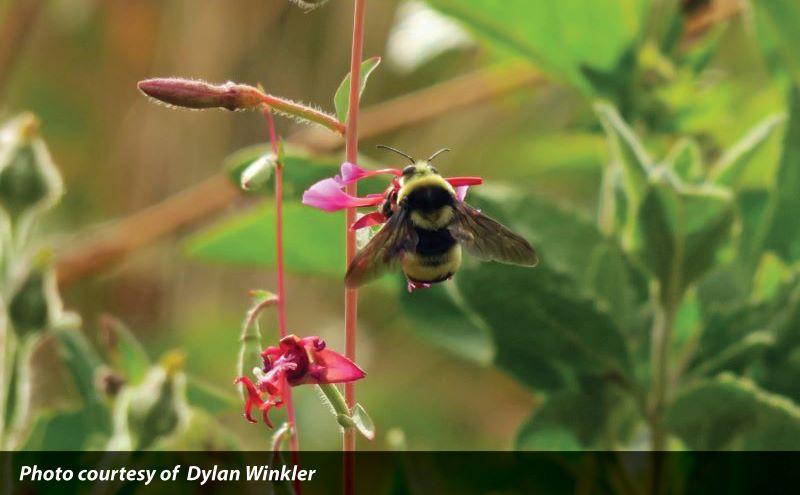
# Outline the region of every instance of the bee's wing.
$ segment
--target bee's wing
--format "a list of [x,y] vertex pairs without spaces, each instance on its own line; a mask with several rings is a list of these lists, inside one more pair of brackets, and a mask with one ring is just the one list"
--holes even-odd
[[417,236],[407,219],[407,212],[401,208],[391,216],[387,222],[367,244],[364,248],[359,251],[348,268],[345,278],[346,287],[354,288],[374,279],[385,273],[399,268],[401,254],[405,251],[414,249],[417,242]]
[[466,251],[480,259],[527,266],[535,266],[538,262],[538,257],[536,251],[526,240],[503,225],[463,202],[458,202],[455,207],[455,220],[449,227],[451,234],[456,238]]

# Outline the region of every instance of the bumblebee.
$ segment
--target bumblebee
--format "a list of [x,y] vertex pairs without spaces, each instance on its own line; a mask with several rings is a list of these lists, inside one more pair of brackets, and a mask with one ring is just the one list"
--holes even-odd
[[447,149],[440,150],[424,161],[418,161],[398,150],[384,146],[378,146],[402,155],[412,162],[402,170],[402,175],[386,195],[381,211],[388,220],[352,261],[345,276],[346,287],[357,287],[390,271],[402,270],[409,282],[409,288],[423,287],[450,279],[458,270],[462,261],[462,249],[478,259],[533,267],[538,263],[537,253],[526,240],[503,225],[458,199],[455,188],[431,165],[432,160]]

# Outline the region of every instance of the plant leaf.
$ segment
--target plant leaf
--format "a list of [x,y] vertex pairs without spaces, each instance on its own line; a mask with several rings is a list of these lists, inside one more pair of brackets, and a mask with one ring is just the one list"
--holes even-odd
[[792,262],[800,259],[800,223],[796,222],[800,214],[800,151],[800,86],[792,86],[789,96],[790,117],[783,144],[783,151],[776,179],[770,210],[772,214],[768,226],[770,230],[767,239],[766,247],[773,249],[786,260]]
[[[348,73],[341,82],[335,94],[334,98],[335,112],[338,119],[341,123],[346,123],[349,109],[349,98],[350,74]],[[359,86],[359,100],[364,91],[369,77],[381,62],[381,58],[376,56],[368,59],[362,62],[360,67]]]
[[110,316],[102,316],[100,324],[105,344],[105,352],[111,365],[121,371],[127,383],[136,384],[144,377],[151,364],[150,359],[141,344],[125,325],[119,320]]
[[201,409],[212,415],[215,415],[235,410],[241,407],[241,403],[233,393],[219,388],[194,377],[189,376],[187,379],[187,399],[191,405]]
[[706,380],[682,390],[675,398],[666,413],[666,424],[673,431],[692,449],[701,450],[737,449],[748,450],[795,450],[800,442],[800,408],[788,398],[764,390],[752,382],[729,373],[724,373],[715,378]]
[[784,115],[773,115],[760,122],[724,153],[712,168],[710,175],[714,183],[720,186],[732,187],[738,185],[742,177],[747,174],[747,169],[751,166],[757,166],[753,160],[759,150],[765,144],[775,131],[785,120]]
[[[586,94],[592,94],[592,88],[585,76],[585,70],[589,68],[610,73],[638,36],[642,19],[642,10],[647,3],[639,0],[611,0],[600,3],[577,0],[560,0],[556,2],[539,2],[527,0],[508,0],[501,2],[490,0],[428,0],[430,5],[461,22],[479,38],[491,46],[505,50],[533,61],[542,70],[565,80]],[[563,29],[568,24],[570,29]]]
[[354,425],[359,432],[367,439],[372,440],[375,438],[375,426],[373,421],[361,404],[357,403],[353,409],[351,416]]
[[[295,273],[336,277],[342,277],[344,272],[342,261],[344,257],[343,213],[328,213],[295,203],[284,204],[284,237],[286,270]],[[189,257],[198,260],[250,266],[273,267],[275,262],[275,215],[273,206],[268,204],[195,235],[189,239],[186,249]],[[310,239],[324,239],[324,242],[309,242]]]

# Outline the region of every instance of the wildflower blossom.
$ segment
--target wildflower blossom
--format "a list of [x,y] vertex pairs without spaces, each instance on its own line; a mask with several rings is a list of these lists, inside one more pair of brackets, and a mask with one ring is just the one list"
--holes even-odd
[[261,410],[264,423],[272,427],[268,414],[269,410],[274,407],[281,407],[287,387],[305,384],[326,384],[350,382],[363,378],[366,374],[356,364],[340,354],[327,348],[325,342],[317,336],[302,338],[293,335],[289,335],[281,339],[278,346],[269,347],[262,352],[263,368],[255,368],[256,383],[244,376],[237,378],[235,384],[243,384],[248,392],[245,404],[245,417],[252,422],[256,422],[252,415],[253,406]]

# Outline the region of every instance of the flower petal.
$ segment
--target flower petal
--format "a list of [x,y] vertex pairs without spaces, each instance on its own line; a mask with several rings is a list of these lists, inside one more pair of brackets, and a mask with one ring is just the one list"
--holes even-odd
[[336,179],[330,178],[319,181],[314,184],[303,194],[302,203],[311,206],[330,212],[337,211],[343,209],[357,207],[376,206],[383,201],[383,194],[375,194],[362,198],[351,196],[342,191],[342,186]]
[[468,190],[470,186],[466,185],[462,185],[464,186],[459,186],[455,187],[456,195],[458,201],[463,202],[465,199]]
[[372,170],[362,168],[350,162],[344,162],[341,166],[340,171],[340,175],[335,178],[338,183],[343,186],[357,181],[363,178],[381,174],[389,174],[400,177],[403,174],[401,170],[389,168],[385,169]]
[[245,385],[247,392],[247,398],[245,404],[245,416],[248,421],[252,423],[258,423],[252,416],[252,407],[255,406],[260,409],[263,409],[264,403],[258,391],[253,383],[249,378],[243,376],[236,379],[234,383],[235,385],[241,384]]
[[368,214],[362,216],[355,222],[350,226],[350,231],[355,231],[363,228],[381,224],[385,223],[387,219],[381,211],[375,211]]
[[483,179],[480,177],[451,177],[444,179],[448,182],[454,187],[479,185],[483,184]]
[[315,368],[314,372],[309,374],[308,383],[320,384],[323,383],[339,383],[355,381],[365,377],[365,372],[353,362],[344,356],[327,348],[318,351],[314,350],[310,351],[314,358]]

